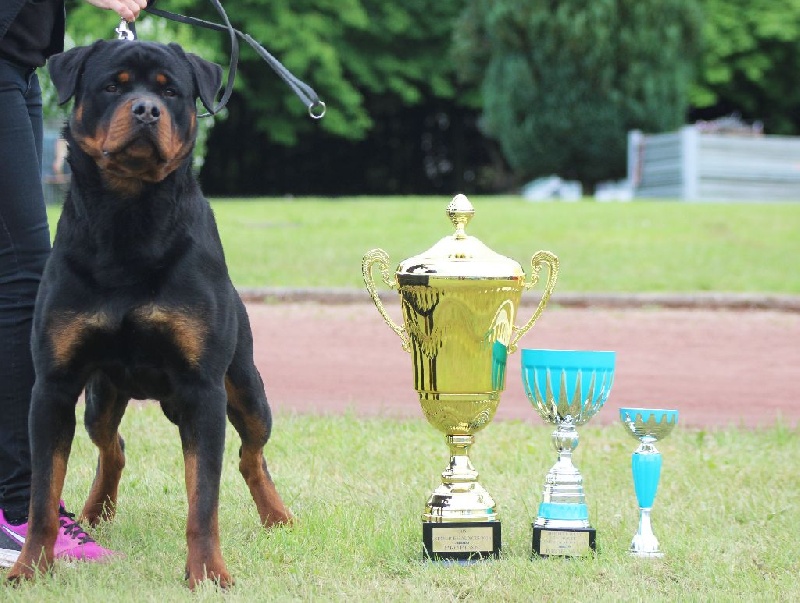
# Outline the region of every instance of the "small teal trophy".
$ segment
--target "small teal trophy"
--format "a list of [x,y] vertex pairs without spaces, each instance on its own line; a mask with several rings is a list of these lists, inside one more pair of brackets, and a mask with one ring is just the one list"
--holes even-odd
[[616,353],[612,351],[583,351],[522,349],[522,380],[527,397],[535,409],[544,420],[557,426],[551,438],[559,459],[546,476],[543,498],[533,525],[532,550],[537,556],[578,556],[587,554],[596,549],[596,530],[591,527],[580,473],[572,461],[572,454],[578,444],[577,426],[584,424],[600,410],[608,398],[613,381]]
[[679,411],[673,410],[634,408],[620,408],[620,417],[627,431],[640,441],[640,445],[632,455],[632,469],[634,486],[640,512],[638,531],[634,537],[630,549],[631,555],[639,557],[662,557],[663,553],[659,550],[659,543],[652,529],[650,515],[659,483],[662,463],[662,457],[654,444],[668,435],[677,423]]

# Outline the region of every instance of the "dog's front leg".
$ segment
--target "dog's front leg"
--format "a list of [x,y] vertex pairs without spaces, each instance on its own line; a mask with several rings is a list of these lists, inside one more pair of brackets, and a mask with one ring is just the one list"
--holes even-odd
[[75,407],[79,393],[73,384],[50,383],[38,378],[33,389],[29,422],[32,467],[31,498],[26,539],[19,557],[7,576],[9,581],[17,581],[24,578],[31,579],[38,573],[47,571],[52,567],[54,559],[54,548],[58,533],[60,499],[64,484],[68,460],[75,431]]
[[220,548],[218,516],[219,491],[226,424],[224,388],[195,389],[185,400],[179,424],[185,464],[185,478],[188,501],[188,513],[186,533],[188,549],[186,571],[189,586],[192,590],[202,580],[212,580],[224,588],[233,585],[233,580],[227,570]]

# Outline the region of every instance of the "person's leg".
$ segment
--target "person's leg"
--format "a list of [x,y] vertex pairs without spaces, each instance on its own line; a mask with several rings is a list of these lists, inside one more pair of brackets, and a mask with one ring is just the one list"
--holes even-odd
[[[41,93],[37,77],[0,60],[0,568],[15,563],[26,536],[31,474],[28,420],[32,388],[35,378],[31,354],[31,329],[36,294],[50,249],[50,237],[41,181],[43,127]],[[67,512],[62,503],[59,512],[60,527],[54,550],[56,558],[100,561],[112,558],[116,553],[100,546],[73,520],[74,515]]]
[[50,238],[41,183],[42,131],[42,113],[41,94],[36,76],[0,60],[0,507],[8,521],[24,521],[27,516],[30,487],[30,456],[28,436],[28,414],[34,377],[30,347],[31,326],[36,293],[50,246]]

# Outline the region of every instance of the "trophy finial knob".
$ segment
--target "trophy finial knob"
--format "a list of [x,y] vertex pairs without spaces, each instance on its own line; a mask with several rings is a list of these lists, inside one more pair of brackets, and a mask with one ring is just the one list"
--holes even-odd
[[448,216],[456,229],[455,238],[460,239],[466,238],[465,228],[474,215],[475,211],[473,206],[466,196],[462,194],[457,194],[448,205],[446,211]]

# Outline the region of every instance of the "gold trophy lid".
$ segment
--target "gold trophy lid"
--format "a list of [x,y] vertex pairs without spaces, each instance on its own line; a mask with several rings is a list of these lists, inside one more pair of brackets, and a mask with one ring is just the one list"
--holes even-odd
[[524,280],[524,272],[519,263],[512,259],[494,252],[478,239],[465,233],[465,229],[475,213],[473,206],[464,194],[457,194],[447,206],[446,212],[455,228],[455,233],[442,239],[427,251],[402,261],[397,268],[396,274],[399,284],[419,284],[422,276],[426,284],[431,279],[501,279]]

